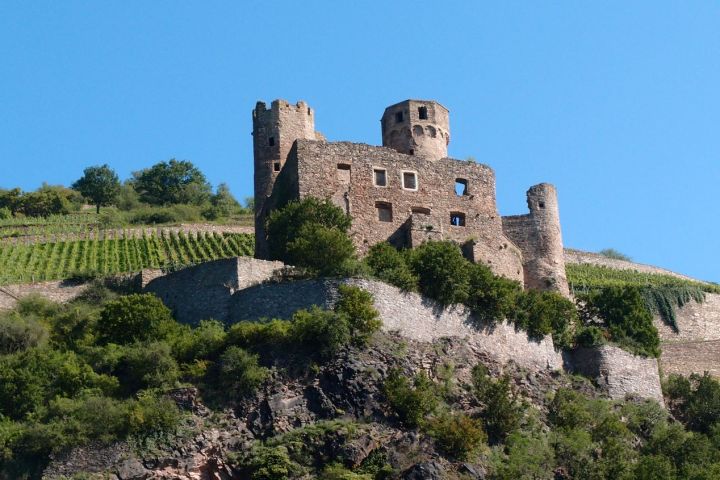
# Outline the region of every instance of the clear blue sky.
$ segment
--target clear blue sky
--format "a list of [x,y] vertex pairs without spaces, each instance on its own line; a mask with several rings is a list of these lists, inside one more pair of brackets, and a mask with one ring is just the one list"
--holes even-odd
[[437,99],[451,110],[451,157],[473,156],[496,169],[499,210],[503,215],[525,213],[525,189],[543,180],[558,186],[565,246],[594,251],[611,246],[641,262],[659,265],[704,279],[720,281],[718,192],[720,185],[720,3],[708,1],[496,1],[354,1],[195,1],[4,1],[0,5],[0,186],[34,189],[42,182],[69,184],[89,165],[108,163],[124,178],[133,171],[170,158],[187,159],[198,165],[214,185],[225,181],[239,198],[252,194],[251,110],[257,100],[306,100],[316,111],[316,127],[330,139],[380,144],[380,117],[386,105],[412,97]]

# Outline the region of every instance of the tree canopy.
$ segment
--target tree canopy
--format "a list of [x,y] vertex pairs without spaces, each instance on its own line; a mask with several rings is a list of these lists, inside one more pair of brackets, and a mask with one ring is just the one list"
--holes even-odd
[[160,162],[147,169],[133,173],[133,186],[140,196],[141,201],[155,205],[190,204],[200,205],[210,199],[211,187],[203,173],[189,161],[172,159],[167,162]]
[[100,166],[92,166],[85,169],[82,177],[72,184],[72,188],[79,192],[96,206],[97,213],[100,213],[100,207],[109,205],[114,202],[120,191],[120,184],[118,176],[107,164]]

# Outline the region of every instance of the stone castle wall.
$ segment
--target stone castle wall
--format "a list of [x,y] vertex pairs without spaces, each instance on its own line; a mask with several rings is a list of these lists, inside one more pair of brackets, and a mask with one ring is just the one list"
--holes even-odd
[[447,149],[450,139],[449,112],[445,107],[434,101],[408,100],[386,108],[381,120],[382,132],[382,145],[404,154],[421,156],[432,160],[436,160],[447,157]]
[[[425,158],[402,154],[386,148],[346,142],[325,143],[316,141],[298,140],[294,159],[288,162],[288,167],[296,166],[298,172],[289,176],[291,186],[282,186],[283,191],[294,191],[295,184],[300,198],[312,197],[329,198],[353,218],[352,237],[361,255],[373,244],[388,241],[400,247],[414,246],[426,238],[439,238],[453,240],[461,244],[469,241],[483,245],[484,249],[477,248],[475,260],[487,263],[496,273],[522,281],[522,269],[517,250],[502,232],[502,219],[497,212],[495,200],[495,179],[493,170],[485,165],[446,158],[434,161]],[[403,188],[403,172],[414,172],[416,180],[416,189]],[[375,181],[374,170],[385,171],[386,186],[378,186]],[[467,184],[464,194],[456,194],[456,180],[461,180]],[[452,225],[451,215],[461,216],[465,225]],[[388,209],[388,215],[381,220],[379,208]]]
[[[364,279],[314,279],[278,282],[277,263],[244,258],[242,263],[223,262],[200,265],[151,281],[148,288],[167,301],[179,319],[192,323],[211,317],[229,323],[245,320],[255,320],[277,318],[290,318],[295,311],[315,305],[331,309],[338,297],[338,286],[342,283],[356,285],[373,294],[375,305],[383,321],[383,330],[396,332],[409,339],[425,342],[433,342],[444,337],[463,337],[477,354],[488,356],[502,363],[512,361],[525,368],[533,370],[558,370],[565,369],[585,374],[597,380],[613,398],[623,398],[627,393],[657,399],[660,386],[656,361],[635,356],[613,347],[603,347],[580,352],[563,354],[555,350],[552,340],[549,336],[539,341],[528,338],[527,334],[504,322],[499,322],[494,325],[478,325],[468,310],[461,306],[444,307],[416,293],[403,292],[395,287],[377,281]],[[198,304],[207,306],[199,310]],[[219,277],[214,280],[209,279],[215,275]],[[264,278],[269,281],[258,283]]]
[[201,320],[212,319],[224,321],[228,319],[232,296],[237,291],[258,283],[266,281],[281,273],[285,266],[280,262],[271,262],[245,257],[236,257],[208,262],[149,280],[144,288],[146,292],[155,293],[172,310],[175,317],[180,322],[194,324]]
[[595,379],[598,386],[606,390],[612,398],[622,398],[629,394],[657,400],[662,406],[663,400],[657,359],[640,357],[613,346],[605,345],[600,347],[586,348],[580,348],[566,354],[566,366],[569,370]]

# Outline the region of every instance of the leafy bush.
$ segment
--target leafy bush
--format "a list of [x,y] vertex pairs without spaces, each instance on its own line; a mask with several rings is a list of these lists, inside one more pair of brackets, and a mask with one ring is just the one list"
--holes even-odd
[[495,380],[491,378],[486,367],[480,363],[472,369],[472,380],[474,393],[480,402],[484,405],[481,415],[488,436],[493,443],[500,442],[519,427],[524,411],[522,404],[517,400],[510,387],[510,377],[505,375]]
[[399,369],[393,369],[389,373],[383,385],[383,390],[387,401],[399,418],[402,423],[411,428],[419,427],[428,416],[436,410],[439,400],[435,385],[424,373],[418,373],[411,382]]
[[129,429],[130,433],[141,438],[160,434],[173,432],[177,427],[181,419],[181,414],[176,404],[169,398],[160,396],[150,391],[145,391],[138,395],[137,401],[132,404],[129,414]]
[[239,469],[245,473],[250,480],[286,480],[291,479],[292,475],[299,472],[299,466],[290,459],[287,449],[283,446],[277,446],[269,447],[261,445],[256,445],[250,452],[246,452],[233,456],[234,462]]
[[355,473],[339,464],[331,464],[325,468],[318,478],[321,480],[373,480],[373,478],[370,474]]
[[252,349],[258,352],[266,351],[275,348],[283,348],[290,339],[291,321],[283,320],[273,319],[275,320],[264,322],[242,321],[234,324],[230,327],[227,336],[228,343],[234,345],[247,349]]
[[652,316],[645,305],[640,289],[636,287],[627,286],[625,287],[608,287],[588,294],[583,297],[585,304],[583,315],[586,323],[598,319],[602,320],[610,336],[610,339],[625,348],[642,355],[657,357],[660,353],[658,332],[652,322]]
[[438,447],[446,454],[452,457],[461,459],[465,459],[479,448],[483,444],[487,441],[487,436],[480,421],[474,419],[463,413],[450,413],[441,416],[431,421],[429,427],[429,433],[434,439]]
[[10,354],[26,350],[44,344],[47,339],[48,335],[47,329],[36,319],[31,316],[22,316],[14,312],[0,315],[0,355]]
[[522,290],[519,283],[499,276],[495,276],[486,265],[469,263],[469,284],[470,292],[466,303],[477,317],[486,322],[492,322],[513,317],[516,301]]
[[155,205],[189,204],[200,205],[210,199],[211,188],[202,172],[189,161],[179,161],[172,159],[167,162],[160,162],[149,168],[133,173],[132,185],[139,194],[141,201]]
[[152,294],[132,294],[107,303],[100,314],[100,320],[97,326],[97,331],[101,341],[107,343],[127,344],[137,341],[163,339],[178,327],[171,315],[170,310],[163,304],[161,300]]
[[330,276],[344,273],[347,264],[353,260],[355,255],[355,248],[352,241],[345,232],[335,227],[328,227],[318,224],[310,223],[301,227],[294,239],[287,244],[287,257],[290,263],[297,266],[306,268],[310,273],[323,276]]
[[164,342],[155,342],[153,343],[138,343],[124,347],[118,363],[112,371],[120,379],[124,390],[128,395],[142,389],[174,387],[179,377],[179,368],[171,352],[170,346]]
[[599,251],[599,254],[608,258],[626,261],[633,261],[630,257],[622,253],[615,249],[611,248],[607,248]]
[[469,263],[462,255],[460,248],[454,243],[447,241],[427,241],[409,253],[410,264],[413,271],[419,278],[421,293],[445,305],[464,303],[469,297],[470,289],[469,282],[470,276],[468,267]]
[[[295,257],[287,248],[300,236],[303,228],[311,226],[330,228],[346,234],[351,224],[350,218],[339,208],[327,200],[323,201],[310,197],[300,201],[293,201],[281,208],[272,212],[269,216],[267,222],[268,247],[271,259],[280,260],[289,264],[297,264],[305,259]],[[334,235],[326,235],[328,237],[338,238]]]
[[578,314],[574,303],[556,292],[529,290],[518,295],[514,319],[515,323],[532,337],[538,338],[551,333],[555,345],[561,347],[571,346],[573,342],[572,338],[578,319]]
[[253,355],[236,346],[229,346],[220,357],[219,362],[219,380],[228,397],[237,394],[243,395],[253,393],[264,381],[268,375],[268,369],[259,366],[257,355]]
[[720,382],[707,373],[702,375],[692,374],[689,378],[677,375],[670,375],[665,385],[665,390],[671,401],[671,408],[692,430],[709,434],[716,432],[720,427]]
[[605,337],[602,329],[596,326],[592,325],[580,328],[576,336],[576,341],[579,346],[587,347],[591,347],[601,345],[605,342]]
[[374,245],[370,248],[367,255],[364,260],[369,267],[373,275],[379,279],[385,282],[395,286],[405,291],[414,291],[418,289],[418,278],[412,271],[408,265],[405,256],[390,244],[386,242],[382,242]]
[[323,310],[314,305],[310,310],[299,310],[293,316],[290,334],[293,340],[304,347],[308,353],[320,360],[325,360],[336,354],[341,348],[349,343],[352,337],[349,322],[346,316],[338,315],[331,311]]
[[352,341],[356,346],[363,346],[367,344],[374,333],[379,330],[382,324],[377,311],[374,307],[372,294],[356,286],[344,285],[339,285],[339,299],[335,306],[335,312],[346,319],[350,330]]

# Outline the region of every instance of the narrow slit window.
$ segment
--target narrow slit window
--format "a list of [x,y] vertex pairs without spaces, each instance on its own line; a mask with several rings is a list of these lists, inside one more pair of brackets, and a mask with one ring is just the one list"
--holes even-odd
[[450,221],[451,225],[461,227],[463,227],[467,224],[465,222],[466,218],[464,213],[458,212],[451,212],[450,217]]
[[396,123],[400,123],[404,121],[404,117],[403,112],[397,112],[395,115],[395,117]]
[[539,208],[544,209],[545,207],[545,202],[541,201],[539,203]]
[[427,120],[428,118],[428,112],[427,107],[423,106],[419,106],[418,109],[419,119],[423,120]]
[[409,151],[409,155],[414,155],[414,149],[410,149]]
[[460,196],[464,196],[468,195],[468,180],[459,178],[455,180],[455,191],[456,195]]
[[387,185],[387,173],[385,169],[380,169],[376,168],[375,170],[374,168],[374,185],[380,187],[386,187]]
[[268,145],[271,146],[275,146],[275,138],[273,137],[269,137],[268,140]]
[[418,185],[417,176],[416,172],[404,171],[402,174],[402,180],[403,188],[407,190],[418,190]]
[[376,202],[377,217],[380,222],[393,222],[392,206],[390,203],[382,202]]
[[273,170],[276,172],[279,172],[281,168],[281,166],[280,162],[274,162],[273,166]]

